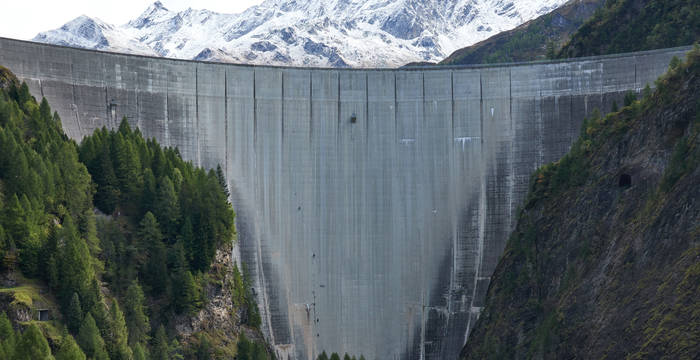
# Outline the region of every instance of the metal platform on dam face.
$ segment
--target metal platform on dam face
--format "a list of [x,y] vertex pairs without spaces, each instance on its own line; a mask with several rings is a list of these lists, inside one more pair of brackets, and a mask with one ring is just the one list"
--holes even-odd
[[565,154],[577,136],[583,119],[597,108],[605,113],[615,100],[621,106],[626,91],[639,91],[664,72],[673,56],[683,57],[689,47],[558,62],[479,66],[373,70],[305,69],[206,63],[91,51],[0,38],[0,62],[28,84],[34,97],[45,97],[61,117],[66,134],[77,140],[103,126],[115,128],[124,115],[145,134],[168,146],[178,146],[183,157],[207,168],[222,164],[231,188],[240,241],[237,249],[252,275],[263,318],[263,330],[281,358],[312,359],[322,351],[365,355],[367,359],[455,359],[483,305],[488,282],[514,224],[516,209],[526,193],[532,170]]

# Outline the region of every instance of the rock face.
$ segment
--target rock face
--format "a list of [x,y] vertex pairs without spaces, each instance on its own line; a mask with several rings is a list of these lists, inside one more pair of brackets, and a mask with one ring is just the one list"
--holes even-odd
[[84,48],[188,59],[272,65],[282,65],[340,67],[394,67],[416,61],[438,61],[456,49],[471,44],[555,9],[566,0],[447,0],[435,1],[413,0],[268,0],[239,14],[221,14],[206,10],[189,9],[179,12],[171,11],[157,1],[136,19],[120,26],[114,26],[92,18],[81,16],[59,28],[38,34],[33,41]]
[[528,199],[502,258],[495,271],[484,310],[465,347],[462,359],[503,358],[536,358],[555,359],[579,357],[621,359],[662,358],[693,359],[700,351],[700,166],[700,48],[692,53],[690,61],[659,82],[659,92],[608,117],[591,120],[585,128],[586,132],[564,159],[541,169],[535,174]]
[[529,176],[537,167],[560,158],[577,137],[583,119],[598,109],[610,109],[614,100],[622,105],[625,92],[641,90],[665,70],[672,56],[685,54],[687,48],[554,63],[509,66],[387,70],[305,69],[202,63],[125,55],[0,39],[0,61],[26,81],[33,95],[45,96],[59,114],[67,134],[77,140],[101,126],[116,127],[123,115],[147,137],[154,137],[165,146],[177,146],[183,157],[207,168],[223,167],[236,211],[241,258],[248,264],[263,321],[262,329],[279,354],[301,359],[313,358],[324,350],[384,359],[456,358],[481,308],[490,278],[515,222],[516,210],[526,195]]
[[182,315],[173,320],[179,336],[187,342],[195,340],[192,336],[201,333],[207,334],[219,352],[226,354],[226,350],[234,349],[241,333],[245,333],[247,338],[263,343],[265,342],[260,331],[242,324],[247,310],[242,306],[234,303],[234,275],[232,254],[230,249],[218,249],[209,274],[209,281],[203,290],[207,300],[205,307],[192,316],[188,315]]

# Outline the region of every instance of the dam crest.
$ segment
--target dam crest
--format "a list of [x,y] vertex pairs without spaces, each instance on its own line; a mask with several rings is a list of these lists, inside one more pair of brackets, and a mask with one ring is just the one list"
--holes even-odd
[[606,113],[630,91],[639,92],[664,72],[673,56],[683,57],[689,47],[564,61],[480,66],[387,69],[304,69],[197,62],[92,51],[0,38],[0,62],[28,84],[34,97],[45,97],[61,117],[66,134],[77,141],[101,127],[116,128],[122,117],[165,146],[178,147],[183,158],[210,169],[220,164],[225,171],[237,216],[239,243],[234,251],[248,265],[263,320],[262,330],[281,358],[312,359],[323,351],[366,355],[366,359],[456,359],[481,310],[490,279],[515,222],[517,209],[526,194],[530,175],[539,166],[560,159],[576,139],[583,120],[596,110]]

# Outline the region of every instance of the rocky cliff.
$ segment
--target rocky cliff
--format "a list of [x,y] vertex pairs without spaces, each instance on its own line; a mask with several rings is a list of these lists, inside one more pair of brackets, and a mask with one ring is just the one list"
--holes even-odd
[[500,358],[659,358],[692,359],[700,352],[700,168],[700,49],[696,48],[685,63],[673,62],[671,71],[657,82],[658,89],[652,95],[649,89],[642,100],[634,101],[628,96],[629,105],[607,116],[589,118],[584,124],[581,137],[562,160],[539,169],[533,177],[528,197],[488,290],[487,304],[462,353],[463,359]]

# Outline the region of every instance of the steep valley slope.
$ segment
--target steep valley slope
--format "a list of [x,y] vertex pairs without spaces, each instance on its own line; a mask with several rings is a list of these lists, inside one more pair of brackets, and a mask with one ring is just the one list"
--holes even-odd
[[588,119],[584,124],[581,137],[563,159],[538,170],[533,176],[528,197],[488,290],[487,304],[460,356],[464,359],[506,358],[572,359],[577,358],[637,359],[646,358],[693,359],[700,353],[700,147],[700,48],[696,47],[688,56],[687,62],[674,61],[668,74],[659,79],[654,94],[647,88],[642,99],[606,116]]

